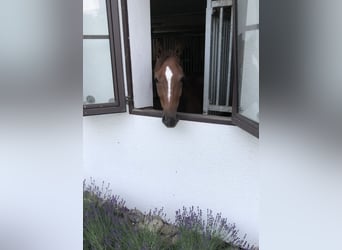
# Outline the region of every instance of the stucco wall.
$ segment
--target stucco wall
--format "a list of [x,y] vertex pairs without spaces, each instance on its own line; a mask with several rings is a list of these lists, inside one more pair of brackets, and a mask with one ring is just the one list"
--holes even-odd
[[258,140],[254,137],[235,126],[220,125],[183,121],[179,121],[177,128],[167,129],[158,118],[138,116],[123,113],[118,114],[84,117],[84,164],[85,178],[94,177],[99,183],[103,180],[110,183],[114,193],[119,195],[125,199],[128,207],[136,207],[144,211],[155,208],[165,207],[165,211],[172,219],[175,211],[183,206],[199,206],[203,209],[212,209],[214,213],[220,212],[232,222],[235,222],[242,233],[247,233],[249,241],[253,243],[258,243],[258,213],[259,193]]

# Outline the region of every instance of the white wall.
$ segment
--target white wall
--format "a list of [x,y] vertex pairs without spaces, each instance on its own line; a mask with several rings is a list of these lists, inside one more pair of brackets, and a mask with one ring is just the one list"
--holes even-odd
[[[219,212],[231,222],[236,223],[242,234],[247,233],[249,242],[253,244],[258,244],[259,221],[259,190],[258,141],[259,140],[235,126],[220,125],[183,121],[179,121],[176,128],[168,129],[163,125],[160,118],[138,116],[123,113],[117,114],[85,117],[83,122],[84,150],[84,178],[94,177],[100,184],[103,180],[110,183],[114,194],[118,194],[127,201],[127,206],[131,208],[136,207],[143,211],[163,207],[172,220],[176,211],[184,206],[199,206],[205,211],[208,207],[215,213]],[[142,41],[141,37],[148,36],[149,32],[142,32],[144,26],[147,30],[148,20],[142,21],[149,10],[149,0],[129,0],[128,4],[130,28],[130,39],[132,59],[132,67],[135,103],[147,100],[152,101],[152,89],[148,90],[151,97],[146,98],[146,82],[141,79],[150,79],[151,68],[145,71],[145,67],[151,67],[151,58],[138,54],[143,52],[150,55],[147,44],[151,42],[143,39],[147,49],[139,49]],[[144,71],[146,76],[141,76]],[[142,9],[137,7],[143,5]]]
[[137,116],[124,113],[119,114],[84,117],[84,162],[85,178],[94,177],[99,183],[103,180],[110,183],[114,193],[119,195],[127,201],[127,206],[131,208],[136,207],[141,210],[147,211],[156,207],[165,207],[165,212],[173,219],[176,210],[185,206],[199,206],[203,209],[212,209],[214,213],[220,212],[232,222],[236,223],[242,234],[247,232],[249,241],[253,243],[258,243],[258,213],[259,193],[258,140],[237,127],[231,126],[182,121],[173,129],[166,128],[162,123],[160,118]]

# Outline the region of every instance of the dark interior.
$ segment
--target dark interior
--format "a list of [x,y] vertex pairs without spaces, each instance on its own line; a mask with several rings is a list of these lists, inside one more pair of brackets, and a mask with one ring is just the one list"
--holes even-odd
[[[175,0],[169,1],[155,0],[151,0],[151,9],[152,53],[152,65],[154,68],[155,62],[155,51],[157,40],[166,50],[173,49],[176,43],[181,43],[183,47],[183,52],[181,57],[182,65],[185,76],[183,83],[183,92],[192,91],[202,102],[203,100],[204,57],[205,35],[205,22],[206,0]],[[154,109],[161,109],[160,103],[154,83],[153,87],[154,105]],[[180,112],[190,112],[185,109],[185,102],[189,101],[185,94],[181,98],[178,110]],[[191,111],[191,113],[202,113],[202,107],[201,109]]]

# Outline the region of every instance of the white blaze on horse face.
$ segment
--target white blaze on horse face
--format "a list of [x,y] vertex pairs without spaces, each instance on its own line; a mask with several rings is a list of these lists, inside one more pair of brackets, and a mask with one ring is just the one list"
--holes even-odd
[[170,102],[171,96],[171,81],[173,74],[173,73],[169,67],[170,66],[167,66],[165,71],[165,75],[167,80],[168,86],[168,90],[167,97],[169,102]]

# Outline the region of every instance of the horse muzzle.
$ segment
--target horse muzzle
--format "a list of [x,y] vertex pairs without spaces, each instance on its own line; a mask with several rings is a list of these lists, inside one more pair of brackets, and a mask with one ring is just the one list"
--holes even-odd
[[171,128],[175,127],[178,121],[179,120],[175,117],[165,115],[162,117],[162,121],[166,127]]

